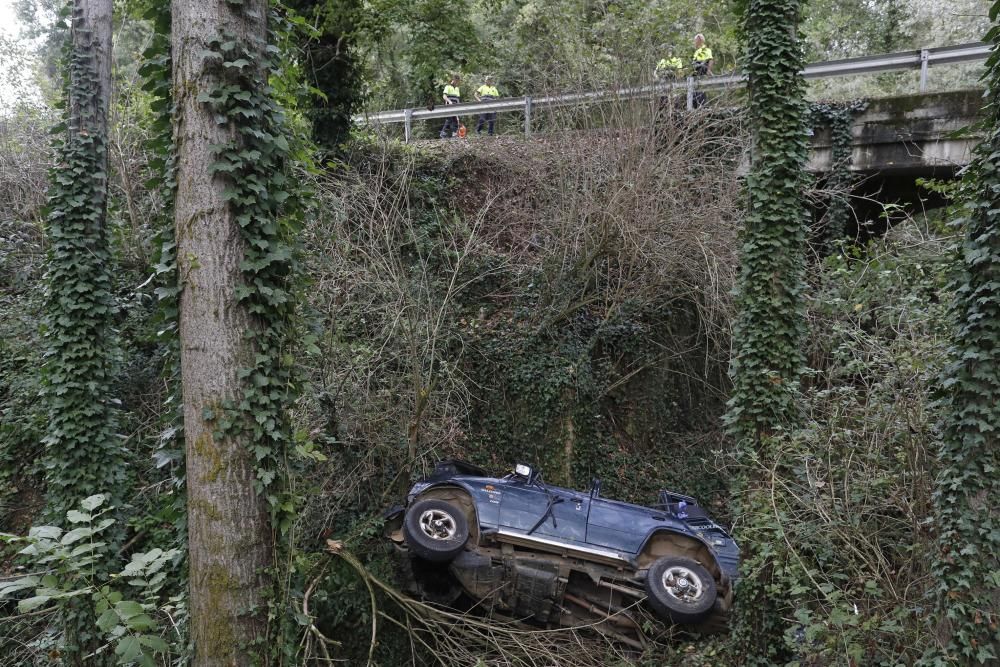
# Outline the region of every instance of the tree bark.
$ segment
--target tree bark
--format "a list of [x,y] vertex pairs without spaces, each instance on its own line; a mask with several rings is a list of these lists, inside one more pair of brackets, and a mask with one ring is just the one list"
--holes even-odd
[[70,92],[68,100],[69,114],[69,129],[70,133],[104,137],[104,152],[100,159],[102,169],[103,187],[98,187],[96,191],[100,194],[101,228],[104,223],[107,189],[107,129],[111,90],[112,22],[112,0],[74,0],[70,33],[73,54],[90,58],[96,87],[94,96],[81,96],[75,92],[81,89],[78,81],[73,80],[80,72],[71,70]]
[[194,644],[194,665],[242,665],[251,663],[251,642],[267,637],[265,600],[273,557],[269,514],[263,498],[256,492],[254,460],[247,437],[219,432],[218,420],[225,402],[238,402],[241,392],[238,370],[252,365],[254,350],[245,333],[260,326],[236,297],[236,288],[242,284],[240,265],[246,250],[239,226],[223,196],[224,177],[209,174],[214,157],[210,145],[232,142],[238,137],[231,122],[219,124],[204,103],[197,102],[198,93],[211,91],[219,84],[217,60],[205,59],[212,39],[236,40],[255,52],[265,43],[267,3],[262,0],[248,0],[238,7],[222,1],[174,0],[172,6],[173,93],[176,106],[175,133],[178,184],[175,202],[175,227],[181,288],[179,322],[188,501],[191,637]]

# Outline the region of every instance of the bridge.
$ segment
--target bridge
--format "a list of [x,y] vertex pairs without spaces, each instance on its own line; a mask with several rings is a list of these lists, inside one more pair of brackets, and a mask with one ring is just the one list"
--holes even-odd
[[[963,90],[942,93],[925,93],[871,100],[866,110],[856,116],[852,128],[852,171],[864,175],[888,171],[901,176],[949,177],[968,162],[980,135],[973,132],[959,132],[979,119],[984,93],[980,90]],[[829,128],[815,128],[811,154],[807,169],[813,172],[824,172],[830,169],[831,151],[831,133]]]
[[[956,137],[955,132],[972,123],[978,116],[982,101],[982,91],[972,90],[943,93],[926,93],[929,68],[936,65],[983,61],[990,53],[988,44],[974,43],[814,63],[804,68],[803,75],[807,80],[905,70],[919,70],[919,92],[912,95],[871,100],[867,109],[856,117],[852,131],[852,170],[860,174],[880,174],[880,178],[906,178],[911,184],[914,176],[949,178],[968,161],[977,136]],[[657,99],[672,94],[691,110],[695,91],[723,93],[745,87],[746,77],[741,74],[728,74],[610,90],[543,96],[530,96],[445,106],[429,109],[408,108],[354,116],[355,123],[371,126],[402,124],[404,141],[411,141],[413,121],[495,112],[502,113],[518,112],[524,116],[524,136],[531,137],[533,130],[533,114],[540,109],[596,104],[629,99]],[[816,128],[808,170],[819,173],[829,170],[831,149],[829,129]]]

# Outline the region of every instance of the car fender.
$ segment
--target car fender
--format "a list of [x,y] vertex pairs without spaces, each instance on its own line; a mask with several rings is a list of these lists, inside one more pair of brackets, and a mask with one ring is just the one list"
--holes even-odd
[[645,563],[643,557],[651,543],[656,537],[674,535],[685,541],[693,543],[698,546],[678,550],[678,555],[688,555],[698,560],[705,560],[700,552],[705,551],[711,559],[711,563],[703,563],[717,578],[724,574],[724,570],[711,544],[703,537],[689,530],[680,530],[667,526],[661,526],[651,529],[646,535],[638,552],[638,559],[640,566],[647,567],[653,561],[647,558]]
[[[484,488],[491,485],[476,484],[462,479],[448,479],[429,483],[416,489],[408,500],[408,506],[421,497],[425,497],[435,491],[450,489],[459,489],[470,497],[474,515],[470,524],[470,528],[473,533],[477,534],[483,530],[496,527],[499,511],[499,498],[494,499],[494,494]],[[495,514],[491,522],[489,514]],[[484,506],[489,509],[484,510]]]

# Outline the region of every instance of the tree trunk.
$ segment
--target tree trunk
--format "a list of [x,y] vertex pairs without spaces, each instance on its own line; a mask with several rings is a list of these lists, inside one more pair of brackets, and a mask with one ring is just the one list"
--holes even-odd
[[271,580],[266,570],[272,566],[272,538],[268,510],[254,486],[255,472],[249,437],[219,432],[218,420],[227,401],[238,402],[241,392],[238,370],[253,365],[254,348],[244,333],[260,327],[244,306],[237,302],[236,289],[242,284],[240,264],[247,250],[238,224],[223,195],[224,177],[209,173],[214,159],[210,146],[232,142],[238,137],[232,124],[218,124],[206,105],[197,100],[199,93],[211,91],[221,83],[216,73],[219,64],[206,52],[212,39],[235,40],[255,52],[265,43],[267,3],[262,0],[248,0],[240,5],[196,0],[175,0],[172,5],[172,43],[178,187],[175,202],[175,228],[181,286],[179,326],[187,474],[191,629],[195,665],[242,665],[251,663],[250,643],[267,636],[265,598]]
[[[43,375],[48,417],[46,424],[46,491],[50,519],[63,524],[66,511],[75,507],[78,501],[96,493],[109,493],[112,505],[121,506],[125,484],[121,442],[115,432],[115,410],[112,405],[114,337],[110,326],[113,316],[111,260],[106,230],[108,176],[107,127],[111,90],[112,0],[73,0],[71,11],[65,139],[60,146],[49,189],[50,207],[46,228],[49,240],[47,330],[48,353]],[[74,666],[109,664],[113,656],[92,656],[103,643],[94,624],[96,616],[90,599],[81,596],[62,603],[63,646],[63,663]],[[122,535],[121,524],[107,533],[107,546],[98,552],[100,569],[111,569]]]
[[736,321],[733,328],[732,395],[727,419],[730,433],[737,441],[741,467],[732,484],[734,505],[739,521],[743,573],[732,635],[741,664],[763,665],[783,664],[796,656],[784,640],[795,588],[805,573],[790,564],[783,532],[772,511],[774,475],[795,474],[785,468],[781,450],[784,434],[802,421],[797,384],[805,362],[802,350],[806,331],[805,304],[803,299],[808,218],[804,203],[804,166],[807,158],[805,85],[801,73],[803,56],[797,33],[801,0],[750,0],[745,4],[746,66],[749,79],[748,98],[753,141],[750,172],[747,177],[748,204],[740,256]]
[[[68,104],[71,131],[91,135],[106,136],[111,89],[112,21],[112,0],[74,0],[71,27],[71,47],[74,53],[89,57],[93,67],[96,89],[94,95],[81,97],[73,92],[80,88],[71,80]],[[105,186],[99,190],[106,200],[107,180],[106,175],[104,179]],[[102,161],[106,174],[107,162],[107,152],[105,149]],[[104,210],[102,205],[102,220]]]

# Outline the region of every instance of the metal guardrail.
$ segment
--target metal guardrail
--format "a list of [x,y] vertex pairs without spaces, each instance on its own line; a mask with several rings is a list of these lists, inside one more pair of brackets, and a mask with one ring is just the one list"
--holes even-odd
[[[519,111],[524,113],[524,129],[526,137],[531,135],[532,112],[537,108],[563,106],[612,100],[651,97],[678,90],[685,90],[688,110],[693,108],[694,91],[732,88],[744,85],[747,79],[742,73],[713,76],[689,77],[685,80],[610,90],[547,96],[529,96],[482,102],[445,105],[431,109],[412,108],[357,115],[352,119],[359,124],[380,124],[403,123],[405,141],[410,141],[413,121],[485,113]],[[986,60],[990,53],[990,45],[980,42],[814,63],[806,66],[802,73],[805,78],[814,79],[903,70],[920,69],[919,91],[924,92],[927,86],[928,69],[934,65]]]

